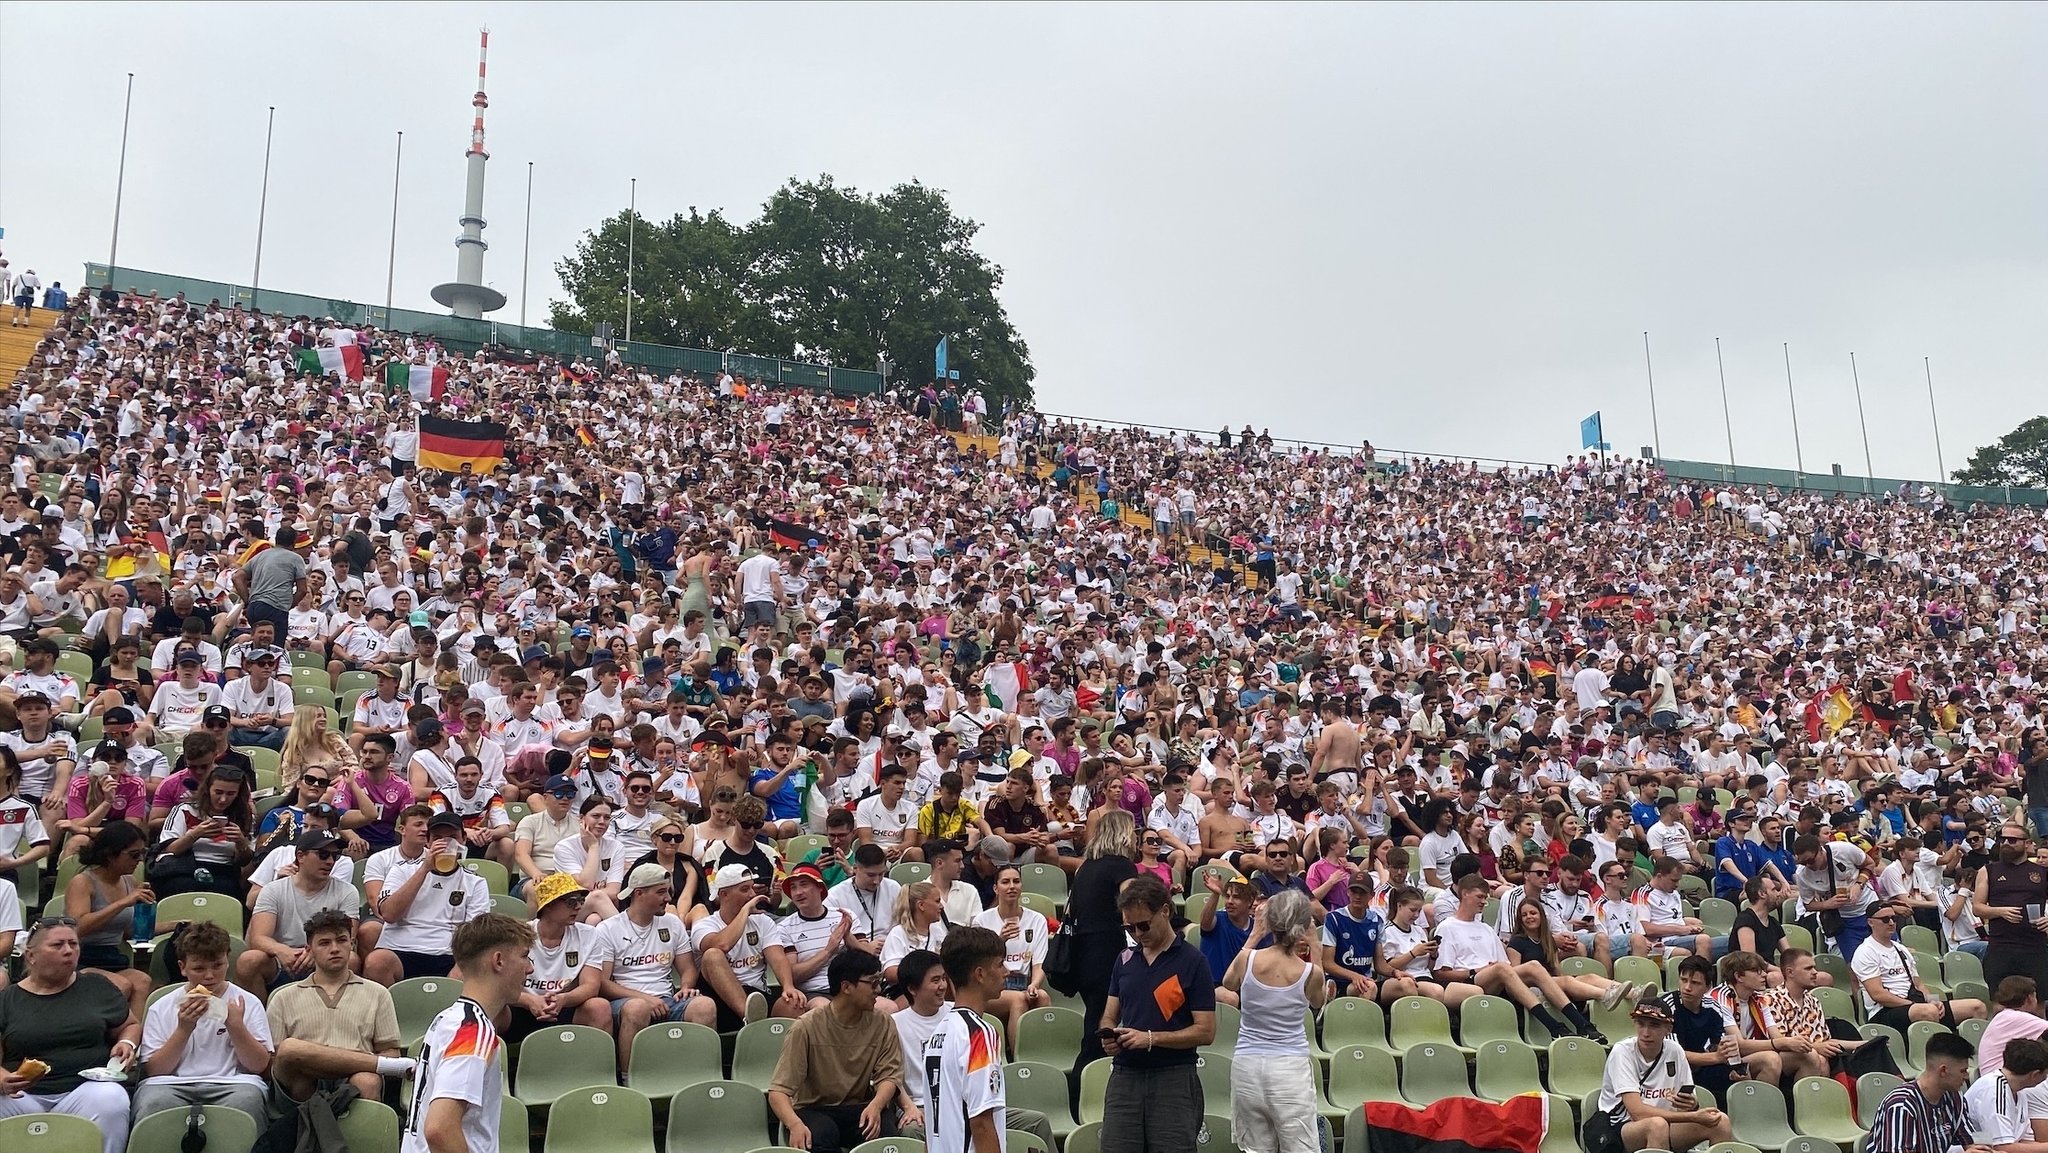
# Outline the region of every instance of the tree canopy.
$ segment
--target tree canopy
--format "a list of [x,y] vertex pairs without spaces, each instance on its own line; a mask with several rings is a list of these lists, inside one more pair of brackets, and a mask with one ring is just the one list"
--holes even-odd
[[2037,416],[2026,421],[1997,441],[1978,449],[1971,457],[1965,467],[1954,472],[1951,477],[1955,482],[1969,485],[2048,487],[2048,416]]
[[[948,366],[994,401],[1030,399],[1034,373],[1027,350],[996,297],[1004,272],[971,247],[980,225],[955,215],[942,192],[913,181],[876,197],[836,184],[828,174],[812,181],[791,180],[768,200],[757,220],[738,226],[718,212],[679,214],[662,223],[639,218],[634,225],[633,337],[640,340],[873,369],[881,352],[892,361],[891,379],[922,382],[932,377],[934,349],[941,336],[948,339]],[[551,303],[551,323],[565,331],[588,332],[601,321],[624,333],[628,215],[623,212],[600,222],[556,268],[571,298]]]

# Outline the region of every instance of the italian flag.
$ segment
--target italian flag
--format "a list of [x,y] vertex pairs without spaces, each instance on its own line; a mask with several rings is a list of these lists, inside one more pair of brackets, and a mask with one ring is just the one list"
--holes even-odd
[[364,357],[360,348],[352,344],[299,350],[296,357],[297,367],[301,373],[313,375],[335,374],[348,381],[361,381],[364,374]]
[[449,374],[446,368],[437,363],[429,365],[413,365],[394,363],[386,367],[385,382],[387,389],[394,392],[404,390],[417,400],[427,401],[441,398],[446,392]]
[[1018,700],[1032,689],[1027,665],[1017,661],[991,663],[984,671],[984,687],[990,703],[1008,712],[1016,712]]

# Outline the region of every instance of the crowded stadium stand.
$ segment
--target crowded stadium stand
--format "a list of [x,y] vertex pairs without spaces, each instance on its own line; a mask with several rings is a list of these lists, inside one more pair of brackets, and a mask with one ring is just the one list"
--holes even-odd
[[[1249,426],[1206,434],[1089,422],[818,366],[683,350],[590,348],[588,338],[289,298],[93,266],[83,293],[1,332],[12,478],[0,505],[0,943],[13,959],[0,1000],[0,1141],[50,1153],[367,1149],[427,1149],[413,1091],[454,1055],[503,1044],[505,1081],[476,1095],[539,1153],[909,1152],[962,1146],[958,1119],[922,1115],[933,1031],[959,1027],[1007,1093],[1006,1149],[1353,1150],[1486,1130],[1520,1152],[1904,1153],[1967,1083],[1972,1131],[2048,1140],[2041,990],[2048,976],[2048,748],[2042,700],[2048,523],[2033,496],[1850,482],[1752,484],[1609,456],[1529,467],[1289,445]],[[466,979],[455,957],[484,928],[533,940],[520,996],[445,1031]],[[1003,966],[985,989],[970,962],[982,947]]]

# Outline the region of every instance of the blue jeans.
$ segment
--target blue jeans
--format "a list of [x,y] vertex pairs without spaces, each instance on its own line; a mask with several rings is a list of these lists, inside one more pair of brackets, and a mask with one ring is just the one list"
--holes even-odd
[[2048,837],[2048,807],[2029,807],[2026,812],[2034,833],[2038,837]]
[[1956,949],[1977,958],[1981,964],[1988,952],[1988,942],[1983,939],[1958,943]]

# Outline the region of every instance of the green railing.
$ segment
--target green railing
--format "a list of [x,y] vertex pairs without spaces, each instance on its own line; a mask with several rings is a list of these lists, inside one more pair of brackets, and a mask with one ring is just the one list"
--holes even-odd
[[1934,489],[1953,505],[1989,504],[2040,507],[2048,507],[2048,490],[2016,486],[1975,486],[1896,478],[1874,478],[1670,459],[1656,461],[1668,477],[1714,483],[1808,491],[1859,498],[1900,494],[1902,486],[1909,495],[1917,496],[1922,487]]
[[[301,315],[425,336],[457,351],[473,352],[487,344],[520,349],[559,358],[591,355],[591,337],[549,329],[370,305],[352,301],[212,281],[87,262],[85,284],[94,290],[112,284],[121,291],[169,296],[182,292],[189,301],[226,305],[291,316]],[[617,340],[614,344],[623,362],[641,367],[705,375],[714,374],[724,368],[768,383],[847,395],[872,395],[882,391],[882,379],[879,373],[758,356]]]

